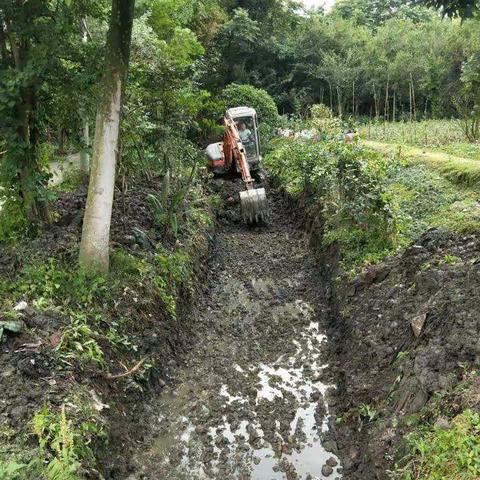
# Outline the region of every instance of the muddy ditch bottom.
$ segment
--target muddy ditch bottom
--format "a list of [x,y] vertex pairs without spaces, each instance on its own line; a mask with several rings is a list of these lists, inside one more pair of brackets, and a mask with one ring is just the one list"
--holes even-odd
[[165,388],[160,398],[150,409],[153,434],[146,440],[133,460],[134,472],[126,478],[130,480],[149,479],[205,479],[280,480],[341,478],[341,470],[330,428],[332,424],[326,399],[330,386],[322,382],[327,367],[324,359],[326,338],[323,334],[324,308],[321,281],[302,234],[289,222],[281,198],[273,201],[269,224],[262,228],[248,229],[233,221],[225,222],[217,235],[207,288],[197,304],[193,314],[198,325],[198,341],[177,373],[175,384]]

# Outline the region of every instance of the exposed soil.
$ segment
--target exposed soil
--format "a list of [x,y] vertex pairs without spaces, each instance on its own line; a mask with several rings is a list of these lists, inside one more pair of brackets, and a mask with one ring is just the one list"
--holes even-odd
[[324,328],[327,308],[324,301],[324,287],[304,234],[294,223],[285,200],[270,188],[269,193],[270,216],[267,226],[248,228],[240,223],[234,199],[238,184],[218,182],[217,186],[227,204],[232,203],[219,223],[205,289],[192,313],[196,327],[195,344],[175,373],[176,381],[165,388],[157,402],[149,406],[151,433],[145,438],[132,462],[133,471],[127,479],[262,479],[308,479],[339,478],[341,470],[331,434],[327,402],[328,386],[323,383],[325,342]]
[[[11,438],[0,435],[0,457],[17,451],[17,439],[27,438],[27,446],[35,447],[35,440],[31,434],[31,416],[46,405],[57,412],[62,404],[68,404],[67,413],[72,419],[85,403],[92,403],[98,410],[111,444],[124,444],[125,435],[131,446],[141,434],[130,414],[135,405],[145,402],[152,396],[156,397],[169,379],[170,371],[175,368],[177,359],[187,351],[192,339],[193,324],[187,320],[183,324],[168,317],[163,305],[139,284],[126,291],[114,304],[112,317],[131,319],[128,328],[128,340],[138,347],[137,351],[114,349],[108,344],[102,344],[107,369],[94,364],[79,364],[75,361],[62,360],[55,350],[70,319],[57,311],[38,310],[22,293],[12,294],[13,304],[4,306],[0,319],[4,319],[15,304],[28,303],[18,314],[25,327],[21,333],[5,332],[0,342],[0,433],[8,432]],[[35,261],[45,261],[51,258],[76,265],[86,191],[82,187],[74,193],[61,193],[54,205],[57,221],[32,240],[3,248],[0,252],[0,272],[3,278],[14,280],[25,265]],[[161,181],[154,179],[150,182],[132,182],[125,193],[116,192],[112,224],[112,246],[145,258],[155,253],[155,245],[161,242],[168,249],[176,240],[166,238],[163,233],[154,227],[148,195],[158,193]],[[206,231],[197,241],[192,257],[197,281],[204,278],[204,262],[208,255],[210,234]],[[138,362],[142,358],[147,358],[154,366],[149,375],[142,377],[131,375],[115,380],[109,379],[109,375],[120,374]],[[113,466],[109,460],[111,454],[102,446],[95,446],[98,455],[103,459],[101,467],[107,477],[118,478],[116,471],[123,470],[123,461]],[[192,300],[192,292],[179,292],[178,311],[188,310]],[[105,320],[94,327],[100,332],[109,328]],[[91,470],[87,475],[98,479],[98,474]]]
[[[329,372],[338,379],[337,402],[333,412],[343,420],[337,424],[337,441],[345,472],[345,479],[390,479],[388,472],[404,453],[405,438],[421,411],[423,420],[433,424],[440,420],[443,424],[467,407],[480,411],[480,384],[475,378],[459,396],[455,389],[467,373],[480,364],[478,301],[480,290],[480,239],[476,236],[459,236],[436,230],[430,230],[405,251],[377,266],[368,268],[351,283],[336,285],[331,301],[334,308],[328,330],[332,364]],[[425,413],[434,397],[440,395],[444,398],[433,412]]]

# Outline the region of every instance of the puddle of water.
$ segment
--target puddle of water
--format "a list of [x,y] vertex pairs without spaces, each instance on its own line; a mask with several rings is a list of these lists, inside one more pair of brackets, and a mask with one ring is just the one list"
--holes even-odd
[[[294,352],[291,356],[281,355],[275,362],[247,366],[232,362],[231,378],[218,389],[216,400],[221,406],[211,413],[218,416],[205,427],[196,427],[189,416],[187,399],[185,409],[172,408],[166,403],[166,411],[170,411],[173,418],[165,418],[170,430],[177,430],[173,441],[170,436],[164,438],[159,445],[165,454],[162,460],[166,473],[161,478],[198,480],[217,479],[266,480],[300,480],[331,479],[340,478],[337,466],[329,477],[322,476],[322,467],[331,456],[339,463],[338,459],[323,448],[321,435],[328,430],[328,406],[323,403],[323,396],[329,387],[317,379],[325,366],[320,364],[321,347],[327,338],[319,331],[318,324],[310,321],[314,310],[306,303],[299,300],[276,307],[272,315],[285,315],[289,318],[303,318],[306,324],[293,341],[294,349],[285,349]],[[177,450],[177,466],[168,461],[176,455],[167,452],[169,441]],[[256,289],[263,295],[271,287],[268,282],[256,284]],[[247,293],[242,291],[240,303],[249,302]],[[209,412],[208,395],[201,407]],[[202,401],[202,391],[195,396]]]

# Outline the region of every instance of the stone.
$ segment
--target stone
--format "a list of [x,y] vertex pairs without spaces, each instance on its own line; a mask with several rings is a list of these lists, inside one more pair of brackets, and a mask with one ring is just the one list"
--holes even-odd
[[450,423],[447,419],[443,417],[439,417],[435,422],[434,427],[438,429],[445,430],[449,430],[451,427]]
[[332,467],[333,467],[337,466],[338,462],[337,461],[334,457],[329,457],[331,458],[327,459],[326,464]]
[[322,470],[321,471],[322,475],[326,477],[330,476],[333,472],[333,468],[327,464],[326,464],[322,466]]
[[328,452],[332,453],[336,453],[337,451],[337,446],[335,441],[331,440],[327,440],[322,443],[323,448]]
[[410,322],[413,332],[415,337],[418,338],[422,332],[426,319],[427,315],[426,313],[422,313],[412,318]]

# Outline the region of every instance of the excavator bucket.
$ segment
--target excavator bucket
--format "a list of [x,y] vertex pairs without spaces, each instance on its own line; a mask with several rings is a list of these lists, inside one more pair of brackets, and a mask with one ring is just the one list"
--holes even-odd
[[256,189],[248,189],[245,191],[240,192],[241,213],[244,222],[248,224],[262,223],[262,222],[266,221],[267,213],[267,203],[265,189],[263,188]]

